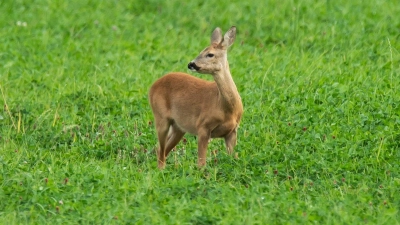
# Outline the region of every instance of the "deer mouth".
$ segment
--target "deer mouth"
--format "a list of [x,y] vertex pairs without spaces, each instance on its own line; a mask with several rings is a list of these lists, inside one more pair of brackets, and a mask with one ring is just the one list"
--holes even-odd
[[188,64],[188,69],[190,69],[192,71],[196,71],[200,70],[200,66],[199,68],[193,61]]

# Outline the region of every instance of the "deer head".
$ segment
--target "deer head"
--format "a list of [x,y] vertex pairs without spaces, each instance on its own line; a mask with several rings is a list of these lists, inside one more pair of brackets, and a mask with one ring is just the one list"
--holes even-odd
[[228,65],[227,60],[227,49],[232,45],[235,40],[236,36],[236,27],[232,26],[226,33],[223,37],[222,32],[220,28],[217,27],[213,32],[211,38],[211,42],[210,46],[206,48],[192,61],[188,64],[188,68],[193,71],[195,71],[204,74],[209,74],[213,75],[221,70],[225,70]]

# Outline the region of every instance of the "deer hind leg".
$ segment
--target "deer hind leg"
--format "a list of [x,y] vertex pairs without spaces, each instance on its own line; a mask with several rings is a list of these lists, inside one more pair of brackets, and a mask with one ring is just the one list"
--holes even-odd
[[225,142],[228,154],[232,155],[234,151],[234,147],[236,146],[237,142],[237,132],[235,128],[233,131],[226,136],[225,137]]
[[184,132],[177,127],[176,125],[171,125],[170,128],[169,132],[168,139],[165,149],[165,157],[167,157],[170,152],[179,142],[182,138],[184,136],[185,132]]
[[160,118],[155,121],[155,123],[156,129],[159,142],[159,149],[157,154],[158,162],[158,167],[162,170],[165,166],[166,152],[166,147],[168,132],[170,125],[167,119]]

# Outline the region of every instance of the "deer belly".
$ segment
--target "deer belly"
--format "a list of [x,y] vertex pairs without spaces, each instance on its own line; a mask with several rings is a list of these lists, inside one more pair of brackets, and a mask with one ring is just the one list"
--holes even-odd
[[197,130],[194,124],[190,122],[183,120],[178,120],[180,119],[176,120],[175,119],[174,123],[180,130],[186,133],[191,133],[189,134],[197,135]]
[[231,122],[229,123],[225,123],[218,126],[213,130],[211,132],[211,137],[213,138],[217,138],[224,137],[230,133],[235,129],[236,129],[237,125],[236,123]]

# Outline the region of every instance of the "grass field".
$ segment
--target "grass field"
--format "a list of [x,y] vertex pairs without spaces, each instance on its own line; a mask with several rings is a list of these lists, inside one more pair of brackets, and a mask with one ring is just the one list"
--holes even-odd
[[[238,1],[213,3],[209,1],[92,1],[86,0],[56,1],[18,1],[6,0],[0,2],[0,103],[0,224],[306,224],[400,224],[400,34],[399,5],[397,0],[353,1],[338,0]],[[222,140],[216,139],[209,144],[207,167],[201,170],[197,169],[197,143],[195,137],[186,134],[187,143],[180,143],[168,159],[166,170],[157,170],[156,154],[157,142],[147,95],[150,85],[165,73],[173,71],[189,72],[186,65],[209,43],[211,32],[219,25],[225,32],[232,24],[238,27],[237,39],[228,53],[231,71],[242,98],[245,110],[238,136],[237,152],[240,159],[234,159],[227,154]],[[212,79],[209,75],[192,74],[205,79]]]

